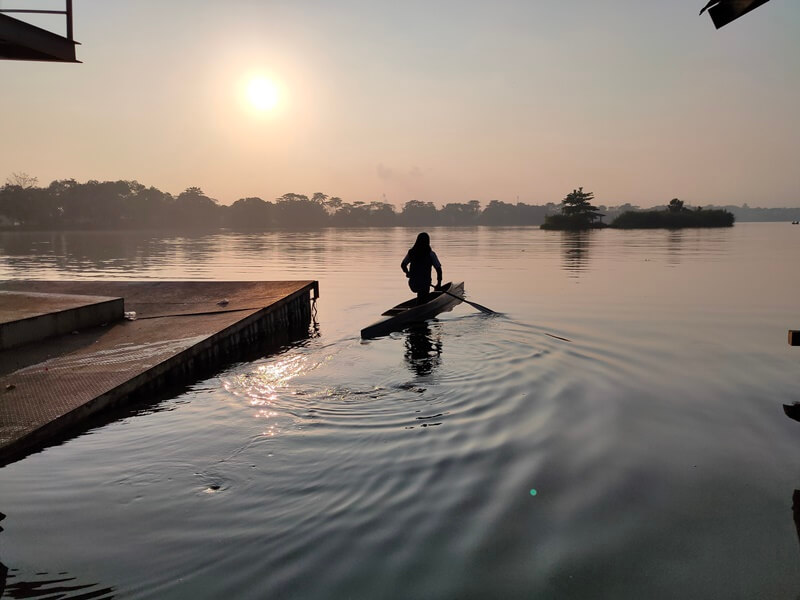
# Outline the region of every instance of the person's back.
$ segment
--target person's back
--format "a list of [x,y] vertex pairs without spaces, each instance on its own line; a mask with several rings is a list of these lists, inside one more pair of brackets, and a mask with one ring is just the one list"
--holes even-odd
[[442,269],[441,264],[436,254],[431,248],[429,235],[423,232],[418,235],[414,245],[407,253],[401,264],[401,268],[409,279],[409,288],[416,293],[419,301],[424,302],[429,292],[431,285],[431,268],[435,268],[437,273],[437,289],[441,287],[442,275]]

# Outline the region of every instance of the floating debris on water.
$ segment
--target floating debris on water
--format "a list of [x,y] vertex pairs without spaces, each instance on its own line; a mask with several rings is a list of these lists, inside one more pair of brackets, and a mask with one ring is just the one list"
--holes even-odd
[[555,339],[562,340],[560,341],[573,342],[570,339],[552,334],[550,333],[546,333],[544,334]]
[[416,417],[417,420],[423,420],[434,419],[443,416],[443,415],[444,414],[440,413],[435,415],[429,416],[424,416]]
[[412,391],[420,394],[425,392],[426,388],[419,387],[412,383],[405,383],[392,386],[396,389],[400,389],[408,391]]

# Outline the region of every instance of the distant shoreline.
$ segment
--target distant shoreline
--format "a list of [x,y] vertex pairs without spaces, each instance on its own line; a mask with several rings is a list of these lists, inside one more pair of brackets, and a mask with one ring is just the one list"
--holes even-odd
[[[547,230],[538,225],[523,224],[519,225],[448,225],[444,224],[430,225],[418,225],[366,226],[329,226],[310,228],[293,227],[267,228],[202,227],[198,226],[178,228],[171,227],[155,228],[147,228],[135,227],[126,228],[116,227],[78,228],[0,227],[0,234],[15,233],[140,233],[167,234],[208,234],[227,233],[248,234],[259,233],[304,232],[331,230],[403,229],[418,230],[434,230],[438,228],[461,229],[513,229],[534,228],[549,232],[567,232],[572,233],[579,232],[605,230],[624,230],[661,229],[669,231],[674,231],[686,229],[710,229],[731,228],[718,226],[706,227],[641,227],[621,228],[606,226],[580,230],[556,229]],[[791,222],[777,221],[740,221],[730,227],[743,223],[784,223],[790,226]]]
[[[508,228],[541,227],[541,223],[403,223],[382,225],[376,224],[350,224],[301,227],[293,226],[267,227],[256,227],[211,225],[207,226],[198,224],[181,226],[167,225],[159,227],[155,226],[92,225],[50,227],[44,227],[40,225],[0,225],[0,232],[31,232],[36,231],[56,232],[69,231],[73,232],[120,231],[162,231],[169,232],[192,231],[240,231],[244,232],[275,231],[306,231],[328,229],[381,229],[404,228],[434,228],[438,227],[461,228],[476,228],[480,227],[495,228]],[[791,224],[793,219],[748,219],[736,218],[736,223],[782,223]],[[627,229],[630,227],[613,227],[607,223],[593,229]],[[649,228],[698,228],[690,226],[682,227],[635,227],[636,229]]]
[[[485,204],[475,200],[445,204],[440,207],[429,201],[412,200],[399,207],[387,202],[347,202],[338,197],[318,192],[311,195],[288,193],[270,202],[257,197],[242,198],[230,205],[224,205],[205,195],[200,188],[191,187],[176,196],[134,181],[91,181],[80,183],[74,180],[58,180],[45,187],[37,187],[35,178],[18,177],[19,181],[0,187],[0,231],[42,230],[66,231],[89,230],[158,230],[171,231],[228,229],[259,231],[312,230],[330,227],[337,228],[404,227],[427,228],[439,226],[473,227],[478,226],[512,227],[517,226],[542,226],[547,218],[560,212],[560,205],[553,203],[538,205],[493,200]],[[727,210],[740,222],[775,222],[800,220],[800,208],[752,208],[745,204],[741,206],[687,206],[687,210]],[[630,212],[638,213],[664,210],[668,206],[657,206],[646,211],[635,205],[623,204],[616,206],[599,204],[596,211],[610,222],[623,213]]]

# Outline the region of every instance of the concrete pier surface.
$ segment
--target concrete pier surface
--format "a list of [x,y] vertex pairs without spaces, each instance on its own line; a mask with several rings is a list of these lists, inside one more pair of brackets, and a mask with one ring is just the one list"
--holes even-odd
[[122,319],[124,302],[122,298],[30,292],[0,291],[0,351],[33,342]]
[[[310,296],[318,297],[318,284],[314,281],[248,282],[128,282],[106,281],[11,281],[0,283],[0,327],[43,313],[43,307],[114,305],[114,315],[95,323],[74,330],[0,351],[0,465],[17,459],[75,428],[99,411],[156,395],[169,386],[188,383],[250,353],[255,348],[276,345],[307,335],[311,317]],[[114,320],[120,298],[124,300],[124,312],[136,312],[136,320]]]

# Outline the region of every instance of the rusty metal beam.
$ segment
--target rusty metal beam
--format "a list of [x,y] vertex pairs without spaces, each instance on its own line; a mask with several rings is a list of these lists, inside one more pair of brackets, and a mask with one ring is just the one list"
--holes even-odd
[[72,39],[71,12],[69,4],[67,13],[67,38],[4,14],[0,14],[0,59],[59,62],[81,62],[76,59],[75,47],[77,43]]
[[73,19],[72,0],[66,0],[66,36],[70,41],[74,41],[73,32]]
[[710,16],[716,28],[718,29],[726,25],[769,1],[770,0],[711,0],[703,9],[700,14],[708,10]]

